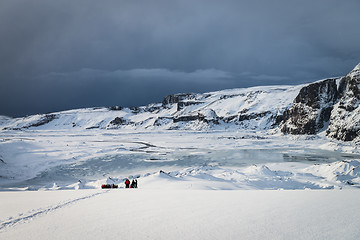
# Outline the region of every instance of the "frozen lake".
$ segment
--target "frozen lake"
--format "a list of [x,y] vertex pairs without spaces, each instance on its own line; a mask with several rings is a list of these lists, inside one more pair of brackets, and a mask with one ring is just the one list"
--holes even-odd
[[[323,164],[360,159],[360,152],[351,153],[354,147],[329,141],[325,136],[303,136],[275,135],[268,132],[250,131],[229,132],[225,131],[203,132],[170,131],[160,132],[129,132],[113,130],[105,131],[90,130],[85,132],[81,131],[12,131],[6,132],[0,143],[0,188],[4,189],[29,187],[29,189],[50,188],[55,183],[63,187],[79,182],[86,183],[98,181],[93,187],[97,186],[109,177],[120,183],[124,177],[142,177],[157,173],[161,170],[165,172],[184,171],[184,169],[210,166],[222,169],[216,172],[205,172],[216,178],[223,178],[218,173],[231,174],[232,169],[238,171],[237,178],[242,183],[248,179],[255,179],[248,174],[243,178],[242,173],[246,167],[257,165],[258,169],[253,169],[255,174],[276,179],[285,177],[278,176],[278,171],[287,172],[286,177],[301,179],[302,183],[307,181],[304,176],[301,169],[318,164]],[[322,175],[316,177],[316,184],[322,181]],[[260,172],[269,167],[271,171]],[[232,184],[232,179],[228,178],[227,183]],[[212,185],[211,180],[206,186]],[[279,164],[283,166],[273,166]]]
[[188,167],[207,166],[236,167],[244,167],[256,164],[276,163],[285,162],[296,162],[314,164],[330,163],[344,160],[359,159],[360,155],[342,153],[324,150],[287,148],[283,149],[257,149],[219,150],[197,149],[183,149],[166,153],[150,152],[134,152],[122,154],[110,155],[99,157],[91,158],[87,160],[73,163],[60,165],[43,171],[34,178],[14,184],[7,184],[2,187],[25,187],[30,186],[36,188],[49,185],[55,182],[62,185],[73,183],[79,180],[84,181],[94,181],[108,177],[122,178],[134,176],[135,177],[147,173],[152,173],[161,170],[166,171],[183,169]]

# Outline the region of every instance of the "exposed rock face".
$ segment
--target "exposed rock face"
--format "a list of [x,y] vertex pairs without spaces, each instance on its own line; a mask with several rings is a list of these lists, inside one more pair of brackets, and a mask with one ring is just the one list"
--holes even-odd
[[359,87],[360,81],[360,63],[347,75],[341,79],[339,86],[340,100],[334,107],[331,113],[330,121],[329,126],[327,130],[327,136],[333,138],[344,141],[351,141],[360,135],[360,91]]
[[56,118],[56,115],[54,114],[48,114],[44,116],[39,120],[39,121],[32,124],[28,126],[27,126],[23,128],[38,127],[44,125],[52,121]]
[[184,101],[180,101],[178,102],[177,103],[177,111],[181,111],[179,110],[183,109],[188,106],[194,105],[198,105],[204,103],[202,102],[192,101],[188,101],[182,102]]
[[131,113],[135,113],[136,114],[141,112],[141,108],[140,107],[133,106],[131,107],[128,108],[133,112]]
[[183,93],[181,94],[177,94],[169,95],[165,97],[162,103],[163,107],[166,107],[167,105],[181,102],[183,100],[187,100],[194,99],[196,98],[196,94],[190,93]]
[[127,125],[128,123],[129,122],[125,119],[120,117],[117,117],[111,121],[108,125],[107,128],[115,128],[120,126],[121,125]]
[[197,115],[182,116],[175,118],[173,118],[173,121],[174,123],[179,122],[186,122],[198,120],[201,121],[203,120],[203,116],[199,114]]
[[281,125],[281,131],[285,133],[296,134],[316,134],[319,130],[323,128],[325,123],[329,120],[332,108],[338,97],[337,85],[336,84],[336,79],[328,79],[323,81],[317,82],[304,87],[300,91],[298,95],[295,99],[292,107],[283,113],[283,122]]
[[179,122],[199,121],[201,122],[215,124],[219,124],[219,118],[216,113],[213,109],[207,109],[207,111],[203,111],[202,113],[198,112],[197,115],[181,116],[176,118],[172,118],[174,123]]
[[295,99],[292,107],[284,112],[284,119],[280,126],[282,132],[292,134],[315,134],[325,127],[326,123],[330,121],[326,131],[328,137],[344,141],[351,141],[360,136],[360,63],[352,71],[340,80],[338,86],[336,83],[337,79],[329,79],[311,84],[301,89],[299,94]]
[[124,108],[120,106],[111,106],[113,107],[109,107],[109,110],[118,111],[120,111]]

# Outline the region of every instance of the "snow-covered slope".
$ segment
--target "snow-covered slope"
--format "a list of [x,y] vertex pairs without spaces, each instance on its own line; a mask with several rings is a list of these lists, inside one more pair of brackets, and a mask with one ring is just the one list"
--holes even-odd
[[89,129],[99,128],[102,129],[115,129],[119,128],[143,130],[150,130],[157,129],[161,130],[182,129],[194,130],[217,129],[222,129],[234,127],[239,128],[267,129],[275,127],[282,118],[283,112],[292,105],[292,101],[296,97],[302,86],[269,86],[265,87],[256,87],[244,89],[236,89],[213,92],[201,94],[179,94],[166,96],[163,103],[151,104],[147,106],[139,107],[124,108],[115,106],[110,108],[92,108],[73,110],[43,115],[36,115],[23,118],[19,118],[3,123],[1,128],[6,130],[11,129],[70,129],[74,128]]
[[[131,180],[136,178],[141,189],[150,189],[157,190],[166,189],[171,190],[175,189],[210,190],[266,190],[323,189],[356,189],[360,188],[360,161],[356,160],[344,160],[331,163],[321,164],[295,163],[291,162],[285,163],[279,163],[255,164],[245,167],[236,167],[200,166],[186,168],[174,171],[166,172],[161,170],[156,172],[136,175],[128,178]],[[17,188],[12,188],[12,190],[35,190],[39,189],[44,190],[100,189],[102,184],[118,185],[120,189],[125,187],[124,182],[126,178],[109,177],[106,179],[100,179],[93,181],[88,181],[84,180],[69,184],[60,184],[51,182],[47,185],[40,188],[31,187]]]
[[11,121],[12,119],[12,118],[5,116],[0,115],[0,126],[3,125],[4,125]]
[[360,191],[354,191],[245,191],[213,191],[195,190],[191,191],[171,190],[116,189],[107,191],[95,190],[69,191],[15,192],[0,192],[1,203],[0,208],[0,238],[9,240],[82,239],[92,240],[107,239],[154,239],[161,240],[184,239],[210,240],[217,239],[249,239],[253,240],[276,239],[283,240],[287,239],[328,240],[356,240],[360,238],[359,223],[360,212],[358,210]]

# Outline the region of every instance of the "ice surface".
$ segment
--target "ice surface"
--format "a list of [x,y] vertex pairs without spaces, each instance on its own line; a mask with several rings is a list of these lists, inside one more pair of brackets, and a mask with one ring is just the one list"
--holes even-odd
[[[163,184],[149,183],[157,180],[156,174],[161,170],[168,173],[182,172],[182,178],[171,175],[173,181],[167,181],[168,188],[217,189],[274,189],[335,188],[358,187],[358,181],[351,178],[346,181],[331,181],[328,174],[314,174],[313,170],[303,170],[316,164],[330,164],[334,162],[349,161],[360,159],[359,155],[332,150],[336,148],[344,149],[346,145],[330,145],[328,140],[319,136],[287,136],[270,134],[266,131],[247,131],[231,132],[223,131],[201,132],[178,131],[152,132],[109,130],[104,132],[100,130],[76,131],[69,132],[65,131],[33,130],[29,131],[8,131],[0,143],[1,166],[0,171],[0,187],[4,190],[45,190],[98,188],[110,178],[117,184],[123,185],[123,179],[127,177],[140,177],[140,183],[142,188],[154,188],[163,187]],[[190,168],[200,168],[199,175],[190,174],[186,171]],[[249,172],[255,165],[257,172]],[[278,171],[287,172],[285,177]],[[224,176],[232,175],[233,179]],[[325,183],[322,178],[329,180]]]

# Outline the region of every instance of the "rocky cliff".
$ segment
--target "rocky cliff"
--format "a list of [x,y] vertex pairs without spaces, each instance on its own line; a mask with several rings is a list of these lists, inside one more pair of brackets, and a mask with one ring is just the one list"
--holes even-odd
[[333,138],[340,140],[347,141],[351,141],[360,136],[360,91],[359,87],[360,81],[360,64],[358,64],[352,71],[340,80],[338,92],[339,92],[339,101],[335,104],[331,113],[329,126],[326,132],[328,137]]
[[351,72],[344,77],[335,79],[327,79],[310,84],[302,88],[289,109],[284,112],[284,119],[280,126],[282,132],[290,134],[315,134],[324,129],[328,137],[344,141],[351,141],[360,136],[360,91],[359,87],[360,81],[360,64],[358,64]]
[[303,87],[295,99],[293,104],[284,114],[284,119],[280,126],[282,132],[292,134],[316,134],[319,130],[323,129],[327,122],[329,121],[330,115],[334,105],[338,98],[338,94],[336,82],[336,79],[327,79]]

